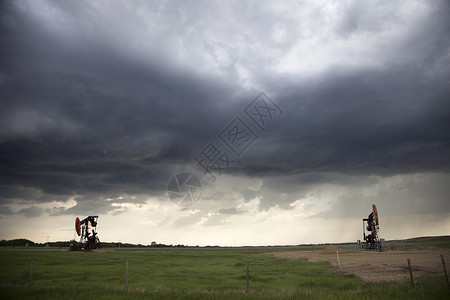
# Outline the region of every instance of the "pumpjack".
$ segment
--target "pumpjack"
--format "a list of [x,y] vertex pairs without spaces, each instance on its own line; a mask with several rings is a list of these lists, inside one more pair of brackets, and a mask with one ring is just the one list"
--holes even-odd
[[89,216],[82,220],[77,217],[75,220],[75,229],[77,234],[80,238],[79,242],[73,242],[70,247],[70,251],[79,251],[96,249],[100,247],[100,241],[96,232],[97,222],[98,216]]
[[[374,250],[383,251],[384,245],[384,239],[379,239],[379,219],[377,209],[375,205],[376,204],[372,204],[372,211],[367,218],[362,218],[363,226],[363,236],[365,243],[360,246],[365,249],[370,250]],[[369,232],[366,236],[366,229]]]

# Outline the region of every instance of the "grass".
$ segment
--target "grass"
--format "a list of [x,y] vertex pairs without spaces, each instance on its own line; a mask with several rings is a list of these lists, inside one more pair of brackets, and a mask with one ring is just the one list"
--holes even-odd
[[397,244],[397,247],[401,247],[404,245],[406,250],[407,249],[413,248],[415,247],[432,246],[444,248],[450,248],[450,236],[440,236],[436,237],[423,237],[413,238],[402,241],[403,240],[392,242]]
[[[68,252],[55,249],[0,249],[0,299],[73,299],[77,298],[98,299],[168,299],[196,299],[200,298],[213,299],[277,299],[281,298],[296,299],[396,299],[402,298],[425,299],[449,299],[450,293],[443,276],[427,278],[413,290],[408,283],[368,283],[355,276],[338,273],[327,262],[310,263],[300,259],[296,260],[280,259],[263,253],[279,251],[306,250],[310,248],[290,248],[184,249],[130,250],[117,250],[110,252]],[[245,292],[246,276],[245,271],[247,262],[250,267],[250,292]],[[129,288],[125,290],[125,261],[129,262]],[[27,286],[31,261],[35,261],[31,287]]]

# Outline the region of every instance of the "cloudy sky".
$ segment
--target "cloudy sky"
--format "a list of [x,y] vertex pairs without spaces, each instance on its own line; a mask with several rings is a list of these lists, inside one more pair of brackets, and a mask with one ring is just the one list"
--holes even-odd
[[[0,239],[27,238],[38,242],[74,239],[74,218],[98,215],[100,240],[149,244],[153,241],[170,244],[209,245],[265,245],[355,241],[362,238],[361,219],[370,213],[372,203],[376,204],[380,215],[381,236],[387,239],[450,234],[450,5],[448,1],[53,1],[1,1],[0,15]],[[181,204],[173,197],[171,179],[179,173],[189,173],[199,180],[202,190],[190,190],[179,180],[181,196],[187,196]]]

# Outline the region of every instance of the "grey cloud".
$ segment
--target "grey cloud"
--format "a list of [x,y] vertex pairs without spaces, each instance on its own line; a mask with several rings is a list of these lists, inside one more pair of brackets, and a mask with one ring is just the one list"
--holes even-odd
[[[174,222],[173,220],[173,226],[176,227],[181,227],[190,226],[200,221],[202,217],[203,217],[207,214],[204,212],[196,212],[186,216],[177,218]],[[164,220],[161,224],[161,225],[165,225],[165,221]]]
[[246,188],[242,190],[241,193],[245,201],[249,201],[259,196],[260,196],[261,193],[260,190],[255,190],[257,191],[250,189]]
[[[82,212],[92,209],[112,213],[113,207],[103,199],[129,195],[140,196],[124,200],[138,204],[145,195],[163,196],[169,179],[180,170],[193,165],[192,158],[258,94],[257,87],[265,88],[286,113],[268,125],[268,130],[239,158],[232,164],[229,174],[264,178],[264,185],[259,191],[241,190],[245,200],[261,197],[261,210],[278,204],[287,210],[293,201],[301,198],[317,184],[329,183],[344,184],[353,183],[352,175],[378,175],[387,176],[420,172],[448,172],[450,164],[449,150],[450,90],[448,86],[449,44],[448,5],[445,1],[427,4],[428,11],[413,25],[415,19],[401,13],[401,4],[361,6],[355,2],[344,8],[332,37],[322,36],[325,42],[349,38],[353,35],[382,33],[406,22],[405,31],[392,46],[380,44],[374,66],[369,63],[351,65],[332,63],[316,75],[300,77],[278,70],[274,60],[295,48],[309,30],[318,29],[327,16],[320,8],[300,5],[287,14],[274,9],[269,1],[259,5],[233,3],[229,5],[207,2],[185,5],[169,1],[166,6],[142,5],[142,11],[152,18],[138,17],[131,3],[112,3],[100,9],[87,2],[76,5],[72,2],[49,1],[42,4],[10,1],[2,4],[0,72],[0,156],[1,204],[29,200],[31,205],[51,201],[63,201],[78,194],[78,206],[68,210],[55,209],[54,214]],[[33,6],[43,10],[43,15],[33,14]],[[297,29],[297,14],[305,18]],[[229,26],[224,26],[222,20],[233,20]]]
[[39,217],[43,214],[44,210],[40,207],[36,206],[30,206],[32,207],[25,208],[18,211],[18,214],[21,214],[27,217],[28,218],[32,218]]
[[242,212],[238,211],[236,207],[231,207],[233,208],[229,208],[219,209],[218,212],[219,214],[232,215],[238,214],[242,214]]
[[391,185],[372,195],[368,195],[360,192],[339,197],[330,210],[324,211],[313,216],[323,218],[340,218],[341,216],[352,217],[364,217],[370,213],[371,209],[371,204],[376,204],[380,214],[391,216],[398,216],[416,214],[434,214],[436,215],[445,214],[450,211],[450,203],[447,199],[450,192],[450,188],[448,184],[450,178],[448,174],[441,174],[437,174],[413,175],[405,176],[400,180],[393,180]]
[[[404,70],[388,70],[380,72],[363,72],[331,75],[320,83],[320,90],[299,90],[297,95],[280,101],[286,111],[282,119],[274,123],[268,134],[259,141],[259,147],[250,148],[247,155],[252,157],[255,163],[246,165],[240,170],[247,174],[273,174],[314,171],[333,171],[374,173],[409,172],[413,169],[425,171],[437,169],[448,171],[449,157],[440,155],[448,150],[448,123],[450,112],[446,104],[450,89],[437,77],[435,84],[421,83],[420,75],[420,71],[408,68]],[[264,146],[266,142],[271,147],[278,146],[274,152],[265,151]],[[371,86],[371,82],[383,83],[383,88]],[[440,82],[440,86],[434,85]]]
[[115,210],[115,208],[105,199],[85,197],[80,196],[75,198],[75,201],[77,201],[76,205],[67,209],[55,208],[50,211],[49,214],[54,216],[59,215],[81,215],[86,214],[90,215],[99,214],[106,214]]
[[350,34],[360,31],[375,33],[381,31],[386,30],[394,24],[402,22],[401,16],[398,13],[402,6],[410,5],[409,4],[400,2],[396,3],[381,3],[377,1],[368,1],[364,3],[356,1],[350,1],[341,8],[343,11],[342,15],[336,28],[337,33],[348,37]]
[[9,206],[5,206],[4,205],[0,206],[0,215],[13,215],[14,213],[14,212]]

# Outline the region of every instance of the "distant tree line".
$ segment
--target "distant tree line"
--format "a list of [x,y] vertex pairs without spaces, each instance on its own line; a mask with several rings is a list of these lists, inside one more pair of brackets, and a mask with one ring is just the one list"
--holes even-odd
[[30,240],[26,239],[15,239],[11,240],[1,240],[0,243],[0,247],[3,246],[24,247],[69,247],[71,243],[70,241],[62,241],[43,243],[36,243]]
[[[36,243],[30,240],[26,239],[15,239],[11,240],[0,240],[0,247],[4,246],[11,247],[61,247],[59,248],[69,247],[75,241],[62,241],[43,243]],[[147,248],[145,247],[152,248],[165,248],[169,247],[180,248],[190,247],[185,245],[180,244],[176,245],[169,245],[157,243],[152,243],[151,245],[133,244],[129,243],[107,242],[101,242],[101,248]]]

